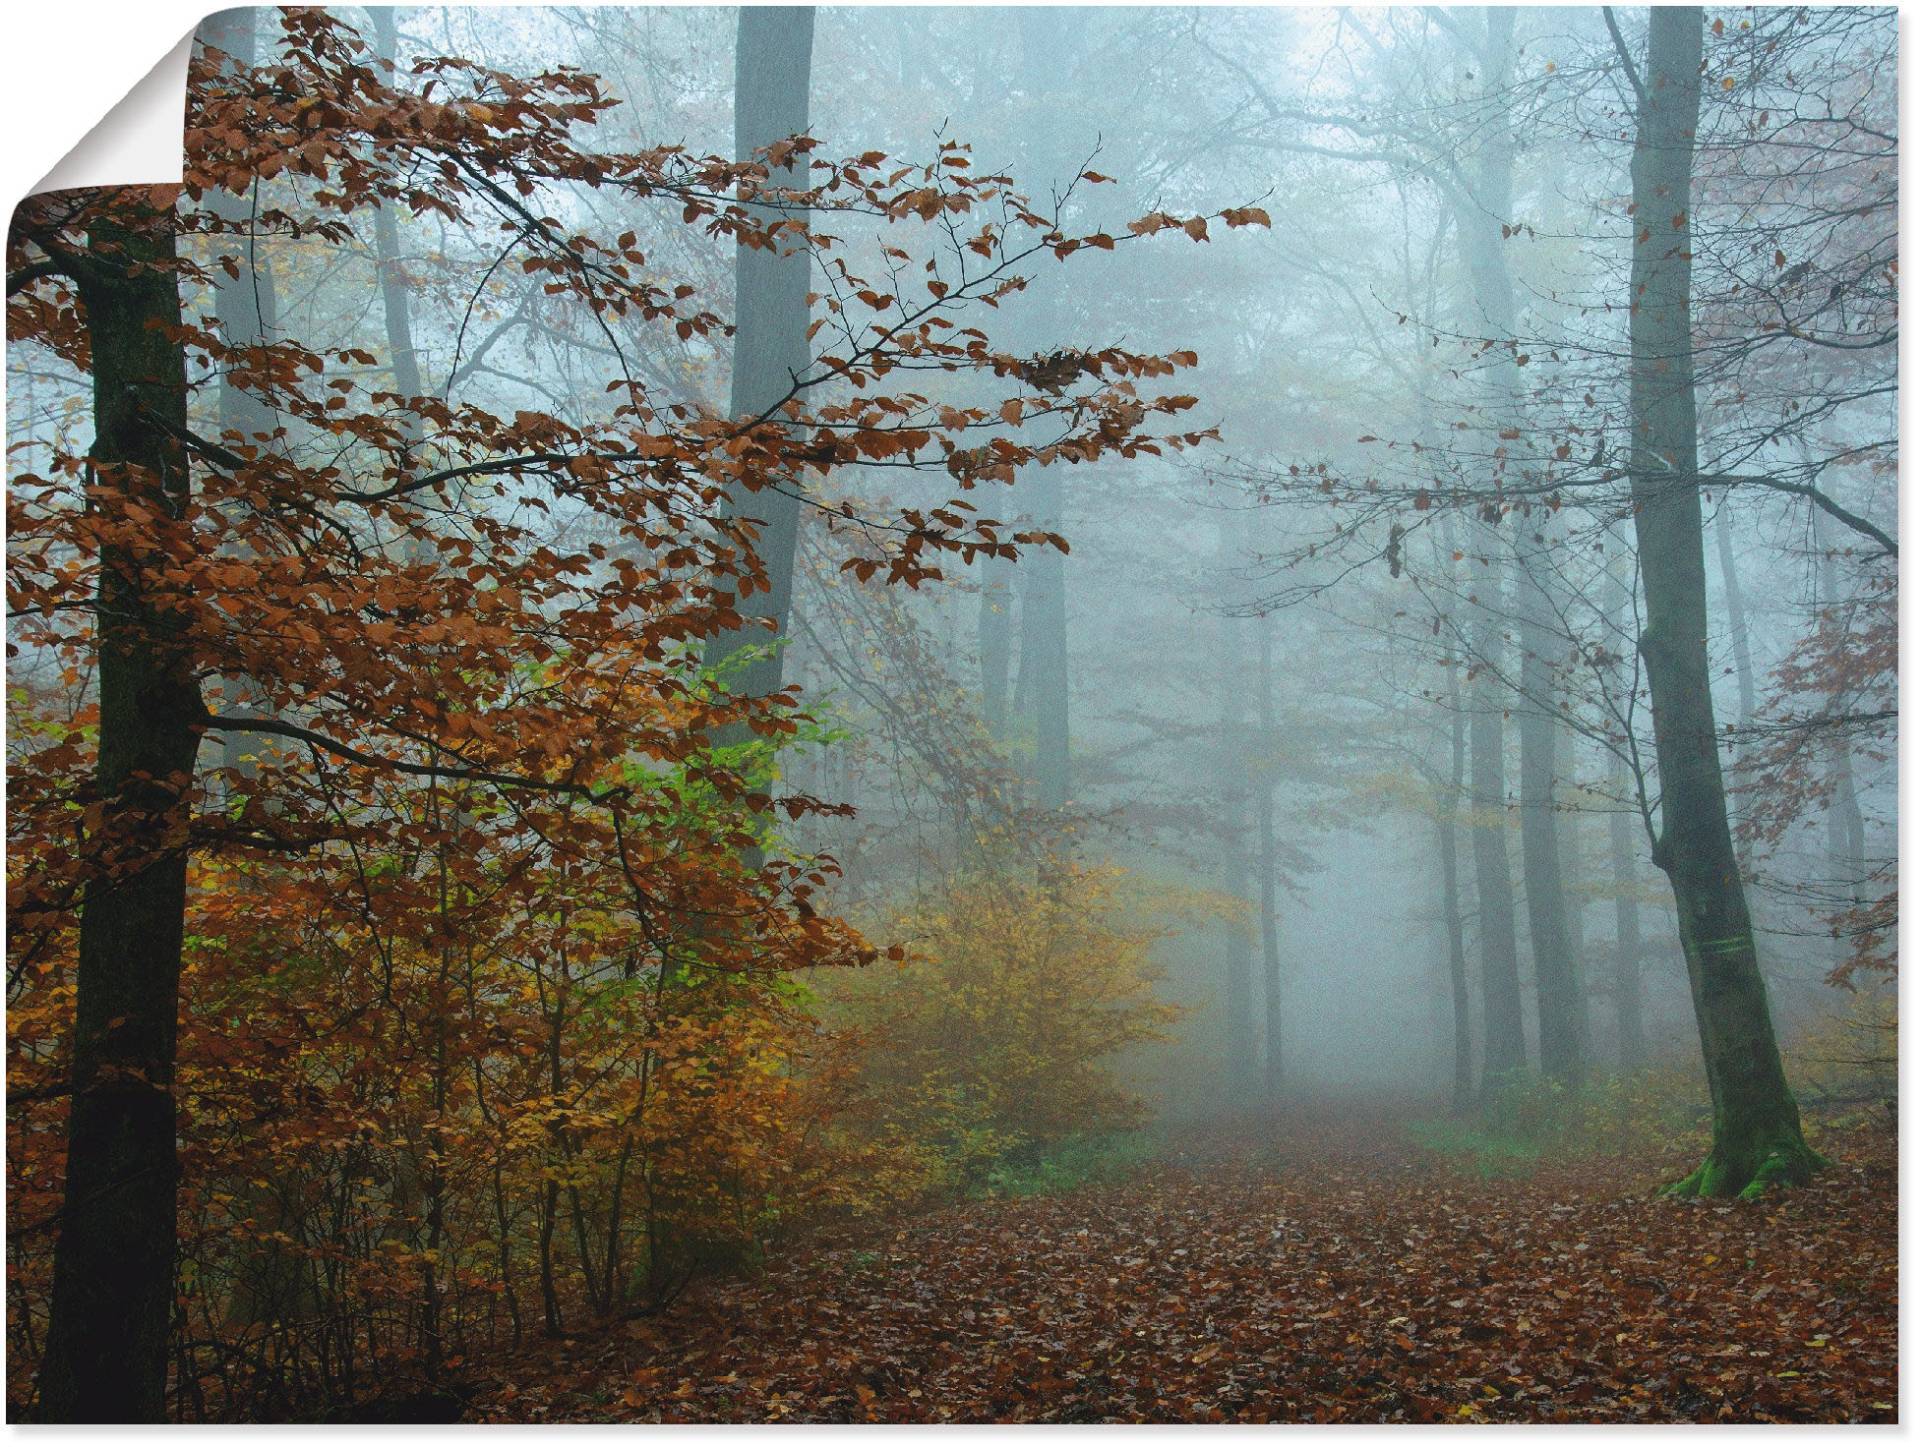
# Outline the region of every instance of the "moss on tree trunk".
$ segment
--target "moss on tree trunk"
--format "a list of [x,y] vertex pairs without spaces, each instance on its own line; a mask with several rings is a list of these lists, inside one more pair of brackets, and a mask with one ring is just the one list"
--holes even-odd
[[1632,175],[1636,234],[1632,267],[1630,476],[1646,608],[1640,649],[1646,664],[1659,770],[1661,823],[1653,860],[1671,879],[1713,1106],[1713,1145],[1702,1167],[1668,1189],[1679,1194],[1751,1198],[1777,1183],[1799,1183],[1825,1163],[1802,1138],[1799,1114],[1781,1065],[1727,812],[1710,684],[1704,551],[1690,301],[1692,247],[1691,172],[1700,105],[1703,14],[1698,7],[1655,8],[1651,13],[1647,67],[1634,81],[1641,94]]

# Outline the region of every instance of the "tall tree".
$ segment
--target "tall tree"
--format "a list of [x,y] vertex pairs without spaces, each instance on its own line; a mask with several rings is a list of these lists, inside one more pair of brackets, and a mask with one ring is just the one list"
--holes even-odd
[[1284,1082],[1284,1019],[1277,910],[1278,860],[1276,856],[1275,801],[1273,758],[1275,747],[1272,623],[1265,614],[1256,620],[1259,628],[1256,690],[1259,747],[1255,753],[1258,895],[1264,1010],[1264,1091],[1269,1105],[1279,1100]]
[[[396,211],[392,205],[379,205],[374,217],[375,247],[383,319],[388,342],[388,361],[397,394],[410,400],[423,396],[424,388],[418,352],[414,342],[411,299],[404,259],[401,254]],[[390,66],[397,64],[398,46],[395,6],[369,6],[377,55]],[[409,442],[417,444],[420,433],[419,415],[409,407],[403,422]]]
[[[738,244],[735,255],[736,311],[729,410],[735,421],[760,418],[788,397],[809,368],[808,299],[812,261],[810,250],[796,233],[777,246]],[[783,683],[782,645],[788,628],[802,500],[796,479],[764,477],[729,494],[730,514],[753,523],[764,588],[741,600],[750,616],[741,626],[714,638],[707,649],[708,666],[720,666],[745,653],[726,682],[738,696],[760,698],[778,693]],[[739,11],[735,63],[735,157],[743,163],[808,130],[814,8],[809,6],[741,6]],[[804,152],[769,164],[766,191],[797,190],[806,187]],[[804,226],[807,216],[775,195],[755,201],[750,212]],[[779,427],[777,417],[761,425]]]
[[65,263],[79,293],[93,365],[93,474],[111,515],[145,517],[145,534],[121,527],[102,549],[97,603],[99,720],[94,781],[99,821],[85,847],[95,855],[81,910],[65,1178],[47,1342],[38,1382],[37,1416],[47,1422],[149,1422],[163,1420],[168,1337],[172,1319],[176,1212],[176,1109],[172,1086],[187,880],[189,793],[205,715],[181,600],[160,582],[174,557],[189,555],[186,377],[176,270],[176,219],[170,194],[129,192],[89,232],[86,250]]
[[[1252,906],[1249,897],[1252,878],[1248,798],[1252,757],[1247,745],[1244,640],[1245,620],[1232,611],[1233,599],[1223,599],[1224,610],[1219,620],[1215,667],[1219,701],[1218,730],[1215,751],[1220,816],[1217,836],[1221,847],[1221,889],[1232,902]],[[1254,935],[1248,919],[1234,918],[1225,930],[1224,1009],[1227,1048],[1226,1077],[1234,1106],[1248,1105],[1258,1087],[1254,1030],[1253,969]],[[1221,514],[1221,562],[1231,557],[1227,514]]]
[[1653,7],[1644,74],[1620,48],[1638,96],[1637,130],[1631,165],[1634,239],[1630,284],[1630,477],[1646,614],[1639,646],[1647,667],[1661,792],[1660,821],[1652,856],[1672,884],[1713,1107],[1713,1140],[1705,1162],[1670,1189],[1677,1194],[1752,1198],[1776,1182],[1802,1182],[1825,1161],[1804,1142],[1798,1110],[1781,1064],[1729,822],[1718,752],[1707,650],[1706,580],[1691,315],[1693,157],[1700,112],[1704,19],[1700,7]]
[[[1861,885],[1869,870],[1866,861],[1865,822],[1855,781],[1852,745],[1844,730],[1834,729],[1828,745],[1828,800],[1824,815],[1828,887],[1836,905],[1861,905]],[[1834,550],[1820,545],[1820,527],[1816,517],[1813,538],[1819,555],[1819,610],[1838,609],[1839,603]],[[1837,929],[1832,940],[1831,963],[1835,970],[1843,967],[1852,954],[1851,942]],[[1836,699],[1828,705],[1838,711],[1847,706]]]
[[[1035,726],[1034,777],[1037,803],[1043,810],[1060,811],[1071,795],[1066,557],[1057,550],[1043,547],[1025,560],[1021,604],[1020,693]],[[1061,154],[1072,133],[1059,125],[1060,116],[1074,113],[1058,92],[1071,71],[1078,20],[1072,11],[1047,6],[1017,10],[1022,44],[1022,76],[1030,107],[1024,144],[1029,172],[1035,176],[1077,173],[1078,165]],[[1058,466],[1030,469],[1021,484],[1033,528],[1059,534],[1063,524],[1062,479]],[[1035,344],[1059,335],[1060,287],[1044,286],[1027,309]]]
[[[1520,751],[1519,806],[1523,877],[1539,1014],[1539,1049],[1542,1068],[1557,1079],[1576,1079],[1581,1074],[1583,1051],[1577,981],[1554,809],[1556,719],[1552,705],[1555,639],[1540,524],[1523,512],[1511,517],[1520,663],[1518,725]],[[1485,131],[1465,183],[1450,187],[1461,246],[1481,320],[1495,344],[1487,376],[1491,419],[1505,434],[1519,430],[1521,389],[1514,347],[1518,311],[1504,234],[1513,219],[1513,168],[1515,145],[1509,92],[1514,52],[1514,11],[1508,7],[1487,7],[1477,45],[1469,51],[1480,66]],[[1495,447],[1496,465],[1505,470],[1505,448]]]
[[[258,202],[258,186],[246,197],[224,189],[206,197],[206,205],[231,231],[244,236],[233,275],[218,269],[212,276],[216,317],[224,338],[237,347],[259,347],[271,337],[277,309],[277,289],[271,259],[251,219]],[[261,439],[276,426],[272,411],[255,391],[237,383],[230,370],[222,372],[218,392],[219,431],[242,445],[264,445]],[[226,54],[228,69],[244,70],[256,64],[256,9],[240,6],[210,14],[199,30],[200,44]],[[259,741],[238,730],[221,738],[222,765],[242,778],[251,770],[247,762]],[[221,696],[241,706],[255,706],[254,691],[243,677],[220,679]]]
[[[1448,770],[1442,789],[1442,805],[1435,813],[1436,851],[1441,870],[1442,900],[1448,957],[1448,976],[1453,1009],[1454,1051],[1452,1106],[1457,1113],[1470,1107],[1473,1093],[1471,1008],[1460,884],[1459,849],[1460,833],[1459,808],[1465,790],[1469,727],[1467,710],[1461,697],[1458,667],[1446,668],[1449,736]],[[1452,540],[1452,518],[1443,519],[1449,545]]]
[[1498,553],[1491,553],[1478,586],[1488,594],[1480,599],[1471,633],[1473,650],[1479,669],[1468,699],[1469,788],[1473,819],[1471,830],[1481,957],[1483,1023],[1482,1092],[1487,1094],[1512,1071],[1525,1069],[1527,1061],[1517,949],[1515,901],[1505,827],[1504,695],[1493,679],[1502,653],[1501,599],[1504,579]]
[[[1628,798],[1635,792],[1631,770],[1623,750],[1613,750],[1608,787],[1613,801],[1608,816],[1609,864],[1612,876],[1615,929],[1612,991],[1619,1065],[1628,1070],[1642,1065],[1646,1058],[1642,937],[1640,925],[1634,831],[1636,814],[1628,812]],[[1610,585],[1617,591],[1613,612],[1613,637],[1628,638],[1634,587],[1633,576],[1626,564],[1626,551],[1610,528],[1608,532]],[[1627,696],[1626,658],[1617,656],[1612,669],[1612,688],[1617,698]]]

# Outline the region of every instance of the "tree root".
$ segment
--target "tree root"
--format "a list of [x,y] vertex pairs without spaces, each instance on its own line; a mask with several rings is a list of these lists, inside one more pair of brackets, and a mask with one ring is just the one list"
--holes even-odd
[[1725,1153],[1717,1146],[1694,1172],[1681,1180],[1662,1187],[1659,1194],[1682,1198],[1732,1198],[1744,1201],[1758,1200],[1772,1188],[1804,1185],[1816,1173],[1832,1163],[1802,1141],[1797,1140],[1737,1153]]

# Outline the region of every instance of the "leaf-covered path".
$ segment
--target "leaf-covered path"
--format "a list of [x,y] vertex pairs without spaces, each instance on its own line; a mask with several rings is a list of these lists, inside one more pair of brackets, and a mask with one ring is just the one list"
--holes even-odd
[[1546,1167],[1526,1180],[1473,1180],[1400,1143],[1394,1128],[1328,1120],[1275,1127],[1268,1140],[1198,1142],[1128,1183],[1042,1198],[973,1202],[912,1218],[852,1242],[793,1251],[758,1278],[700,1288],[664,1314],[529,1351],[483,1384],[472,1415],[499,1420],[836,1421],[1893,1421],[1896,1396],[1896,1160],[1891,1133],[1864,1129],[1834,1142],[1844,1159],[1811,1188],[1749,1207],[1651,1198],[1646,1188],[1683,1161]]

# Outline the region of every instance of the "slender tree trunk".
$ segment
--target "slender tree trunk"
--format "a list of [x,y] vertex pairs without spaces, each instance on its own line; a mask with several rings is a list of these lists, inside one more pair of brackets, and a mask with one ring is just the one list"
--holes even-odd
[[1800,1182],[1825,1162],[1804,1143],[1797,1106],[1782,1069],[1729,823],[1718,754],[1706,643],[1707,607],[1690,306],[1692,157],[1700,107],[1704,12],[1698,7],[1653,7],[1632,167],[1635,239],[1631,280],[1631,479],[1646,615],[1640,642],[1651,694],[1661,795],[1661,824],[1653,855],[1673,886],[1713,1107],[1713,1144],[1701,1168],[1670,1189],[1682,1194],[1754,1197],[1775,1181]]
[[[1825,817],[1828,873],[1837,906],[1847,896],[1856,906],[1860,901],[1860,887],[1865,875],[1865,825],[1855,782],[1850,743],[1843,732],[1835,728],[1828,742],[1829,774],[1829,797]],[[1836,569],[1831,551],[1820,548],[1820,607],[1825,610],[1838,608]],[[1836,929],[1831,942],[1831,966],[1839,969],[1851,956],[1850,942]],[[1816,522],[1815,547],[1820,547]]]
[[1545,654],[1556,636],[1538,620],[1548,615],[1550,602],[1536,572],[1545,562],[1524,545],[1519,548],[1522,710],[1519,722],[1522,859],[1539,1015],[1539,1046],[1542,1069],[1557,1081],[1576,1082],[1583,1076],[1585,1047],[1579,982],[1555,816],[1556,726],[1552,715],[1553,665]]
[[1270,1105],[1279,1100],[1284,1080],[1284,1022],[1281,993],[1281,961],[1278,936],[1275,807],[1272,765],[1275,742],[1271,619],[1263,617],[1258,620],[1259,636],[1257,697],[1258,703],[1259,744],[1255,761],[1257,772],[1257,816],[1260,926],[1262,950],[1264,1019],[1264,1094]]
[[[1733,751],[1735,776],[1744,776],[1749,734],[1756,715],[1756,688],[1748,616],[1733,544],[1729,508],[1724,497],[1714,519],[1715,542],[1738,690],[1738,722],[1741,736]],[[1744,873],[1750,864],[1751,842],[1736,833],[1736,850]]]
[[1494,595],[1481,601],[1473,651],[1483,668],[1470,694],[1468,734],[1473,821],[1471,832],[1479,923],[1483,1003],[1482,1095],[1490,1093],[1509,1072],[1526,1069],[1527,1059],[1515,929],[1515,904],[1504,820],[1505,809],[1503,701],[1490,673],[1501,652],[1500,575],[1497,561],[1482,584]]
[[[1634,1070],[1646,1062],[1642,969],[1642,945],[1638,905],[1632,818],[1620,807],[1609,814],[1609,851],[1614,890],[1615,939],[1613,992],[1620,1066]],[[1628,786],[1625,763],[1616,763],[1613,780],[1616,791],[1624,793]]]
[[1734,660],[1739,702],[1739,720],[1742,728],[1750,727],[1756,712],[1756,687],[1749,624],[1734,548],[1728,508],[1724,501],[1715,516],[1715,538]]
[[102,550],[98,621],[99,732],[95,785],[104,813],[89,847],[95,871],[81,911],[64,1195],[54,1261],[50,1325],[38,1382],[37,1417],[50,1423],[163,1421],[175,1258],[177,1157],[173,1081],[188,861],[184,793],[190,785],[201,736],[202,700],[179,617],[155,597],[172,549],[187,550],[188,468],[175,437],[188,421],[182,349],[160,329],[180,327],[173,214],[128,191],[129,229],[99,225],[78,279],[93,355],[94,467],[97,485],[123,500],[103,505],[109,517],[137,504],[154,519],[141,542],[119,541]]
[[1460,893],[1458,852],[1459,838],[1458,807],[1464,791],[1467,750],[1467,715],[1461,703],[1457,669],[1449,668],[1450,766],[1447,790],[1441,811],[1436,815],[1437,851],[1441,869],[1443,908],[1447,938],[1449,978],[1453,1008],[1454,1045],[1453,1110],[1463,1112],[1470,1108],[1473,1095],[1471,1009]]
[[[1243,619],[1226,615],[1219,621],[1220,737],[1218,746],[1223,890],[1233,901],[1250,903],[1247,752],[1244,727],[1242,655]],[[1234,920],[1226,932],[1225,997],[1228,1083],[1234,1106],[1246,1105],[1258,1079],[1253,1025],[1252,972],[1253,937],[1244,920]]]
[[978,633],[983,696],[983,714],[991,737],[1004,739],[1007,727],[1012,646],[1012,584],[1013,564],[1002,558],[987,558],[982,565]]
[[[1644,1019],[1643,950],[1639,909],[1636,858],[1637,811],[1628,813],[1627,800],[1638,798],[1628,761],[1616,752],[1611,765],[1610,790],[1616,803],[1608,819],[1610,867],[1613,879],[1615,930],[1613,995],[1619,1065],[1630,1071],[1646,1063],[1647,1053]],[[1613,633],[1620,641],[1629,638],[1635,586],[1626,549],[1610,528],[1607,535],[1609,576],[1616,591]],[[1620,699],[1631,685],[1623,657],[1611,669],[1611,688]]]
[[[1026,688],[1025,702],[1035,720],[1035,783],[1037,804],[1045,811],[1063,810],[1070,797],[1070,751],[1065,557],[1049,546],[1030,551],[1023,565],[1021,676]],[[1028,481],[1029,498],[1035,510],[1035,525],[1050,532],[1061,528],[1061,486],[1057,468],[1037,468]]]
[[[375,208],[375,245],[381,301],[395,391],[408,400],[421,396],[424,391],[418,353],[413,339],[408,281],[400,246],[396,217],[392,206],[382,205]],[[397,61],[397,32],[394,6],[369,6],[378,57],[391,63]],[[420,435],[419,415],[409,409],[404,423],[409,445],[417,445]]]
[[[1518,604],[1517,629],[1521,660],[1519,815],[1523,874],[1539,1016],[1539,1048],[1543,1070],[1560,1080],[1576,1080],[1584,1070],[1577,973],[1573,957],[1553,802],[1556,721],[1552,711],[1554,633],[1543,543],[1529,538],[1537,529],[1535,519],[1515,514],[1512,548]],[[1456,197],[1456,227],[1481,319],[1491,340],[1508,343],[1515,336],[1517,307],[1501,226],[1511,220],[1515,142],[1506,92],[1512,65],[1514,12],[1510,7],[1489,7],[1484,10],[1483,98],[1490,111],[1467,193]],[[1491,419],[1502,428],[1520,427],[1520,377],[1512,355],[1496,352],[1488,373]]]

